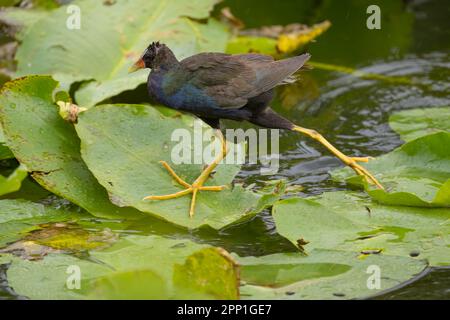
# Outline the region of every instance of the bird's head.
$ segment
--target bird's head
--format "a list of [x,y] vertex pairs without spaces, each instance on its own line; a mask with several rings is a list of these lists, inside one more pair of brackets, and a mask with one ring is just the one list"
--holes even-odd
[[137,61],[130,67],[129,72],[134,72],[140,69],[148,68],[153,69],[172,62],[177,61],[174,55],[170,49],[164,44],[157,42],[152,42]]

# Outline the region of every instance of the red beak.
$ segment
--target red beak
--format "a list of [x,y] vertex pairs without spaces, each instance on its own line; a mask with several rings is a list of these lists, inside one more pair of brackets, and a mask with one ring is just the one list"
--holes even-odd
[[129,69],[129,73],[131,73],[141,69],[145,68],[145,63],[143,59],[141,58],[133,64]]

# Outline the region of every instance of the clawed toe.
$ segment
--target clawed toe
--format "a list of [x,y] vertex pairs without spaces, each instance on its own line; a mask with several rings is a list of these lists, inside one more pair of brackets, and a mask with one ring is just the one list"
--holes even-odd
[[227,186],[203,186],[204,180],[194,182],[193,184],[189,184],[178,176],[165,160],[160,162],[168,172],[177,182],[186,189],[179,191],[175,193],[164,195],[153,195],[144,197],[143,200],[166,200],[178,198],[192,193],[192,198],[189,212],[189,216],[192,217],[194,213],[195,206],[197,193],[200,191],[221,191],[227,188]]
[[351,158],[352,160],[347,165],[351,167],[357,174],[363,176],[366,180],[368,183],[376,185],[379,188],[384,190],[384,188],[372,174],[366,169],[360,165],[356,163],[356,162],[355,158]]
[[370,157],[352,157],[350,158],[357,162],[362,162],[366,163],[369,162],[369,161],[374,159],[375,158],[368,156]]

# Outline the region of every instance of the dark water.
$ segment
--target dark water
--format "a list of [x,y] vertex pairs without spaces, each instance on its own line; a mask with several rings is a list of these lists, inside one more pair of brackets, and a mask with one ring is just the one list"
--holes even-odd
[[[450,7],[443,1],[406,1],[396,0],[376,1],[354,0],[338,1],[332,0],[312,1],[227,0],[222,6],[230,6],[234,14],[243,20],[248,27],[299,22],[314,24],[327,19],[332,22],[332,27],[304,50],[312,53],[312,61],[355,68],[361,71],[389,76],[402,76],[409,80],[410,84],[397,84],[386,81],[365,80],[346,74],[316,69],[304,73],[303,80],[298,84],[279,88],[273,105],[274,109],[303,127],[312,128],[320,132],[346,154],[356,156],[377,156],[390,151],[402,144],[397,134],[391,130],[387,122],[389,115],[396,111],[412,108],[446,106],[450,105],[450,19]],[[109,223],[108,227],[125,233],[156,234],[171,237],[186,238],[223,247],[240,255],[263,255],[278,252],[295,251],[293,244],[277,234],[271,215],[266,211],[247,222],[216,231],[207,227],[189,231],[153,218],[131,223],[126,227],[120,224]],[[274,175],[261,176],[259,165],[246,165],[237,178],[247,185],[254,184],[257,188],[274,179],[285,179],[291,184],[305,187],[296,195],[305,196],[350,188],[343,183],[332,182],[328,173],[332,169],[340,167],[341,163],[314,141],[296,134],[283,132],[280,144],[280,171]],[[427,269],[418,279],[414,279],[390,292],[375,298],[380,299],[450,299],[450,269],[446,268]],[[371,4],[377,4],[381,7],[382,21],[381,30],[367,30],[366,25],[366,7]],[[0,269],[0,298],[15,297],[4,276],[7,267],[3,265]],[[145,85],[131,96],[129,92],[120,96],[116,102],[141,102],[133,100],[139,95],[146,96]]]

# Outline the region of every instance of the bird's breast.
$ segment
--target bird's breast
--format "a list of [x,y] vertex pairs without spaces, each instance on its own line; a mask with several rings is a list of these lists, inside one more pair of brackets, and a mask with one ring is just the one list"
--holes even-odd
[[180,110],[196,113],[196,111],[205,111],[205,109],[218,107],[217,103],[203,91],[188,82],[184,82],[179,84],[173,82],[171,79],[164,75],[158,74],[151,74],[148,83],[148,90],[151,96],[159,102],[169,107]]

